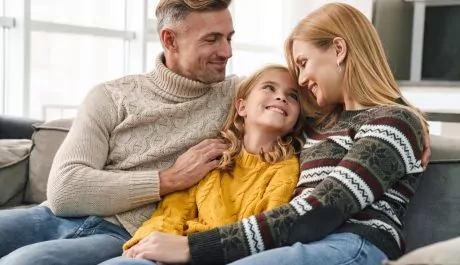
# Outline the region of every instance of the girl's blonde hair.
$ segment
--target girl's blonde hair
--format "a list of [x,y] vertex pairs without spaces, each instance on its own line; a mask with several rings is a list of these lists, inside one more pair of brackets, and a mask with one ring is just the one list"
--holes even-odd
[[[231,146],[224,152],[220,160],[219,169],[224,170],[231,170],[235,164],[235,160],[241,153],[243,147],[244,127],[244,118],[239,115],[238,114],[235,106],[233,105],[228,115],[221,131],[221,135]],[[305,111],[304,109],[306,106],[301,105],[301,109],[298,120],[291,132],[282,137],[279,137],[271,150],[261,150],[259,154],[262,161],[269,163],[275,163],[287,159],[294,154],[299,149],[302,142],[301,139],[301,134],[303,119]],[[246,78],[238,87],[235,99],[246,99],[262,76],[273,71],[283,71],[289,74],[290,73],[287,67],[280,65],[267,65]],[[299,89],[299,102],[302,102],[302,96]]]
[[[339,3],[331,3],[323,6],[310,14],[299,22],[285,42],[285,55],[291,72],[298,80],[299,70],[296,66],[293,56],[293,44],[294,40],[309,42],[324,51],[332,47],[334,38],[339,37],[343,38],[347,45],[347,54],[342,66],[349,95],[360,104],[367,107],[386,105],[396,105],[405,107],[397,103],[397,99],[401,98],[405,105],[419,117],[425,130],[427,130],[427,122],[422,112],[404,99],[388,64],[380,39],[376,30],[369,20],[357,9],[347,4]],[[320,108],[310,94],[307,98],[310,106],[315,106],[318,122],[330,121],[329,125],[335,123],[343,109],[342,104]]]

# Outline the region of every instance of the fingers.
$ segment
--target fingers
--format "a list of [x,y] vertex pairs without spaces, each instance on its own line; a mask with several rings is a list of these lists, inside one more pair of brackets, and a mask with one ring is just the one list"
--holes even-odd
[[211,146],[205,150],[203,150],[203,158],[205,159],[205,163],[206,162],[214,160],[220,156],[221,156],[224,151],[227,150],[228,146],[225,144],[218,144],[220,145]]
[[222,139],[206,139],[194,146],[195,147],[190,148],[190,150],[201,150],[209,148],[213,148],[219,145],[225,145],[225,141]]

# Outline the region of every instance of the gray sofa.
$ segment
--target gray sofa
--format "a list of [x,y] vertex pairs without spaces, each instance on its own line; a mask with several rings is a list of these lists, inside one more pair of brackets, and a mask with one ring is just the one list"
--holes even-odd
[[[460,236],[460,139],[453,139],[436,136],[431,136],[432,155],[430,165],[425,173],[414,198],[411,202],[405,219],[407,235],[407,251],[409,251],[431,244]],[[22,138],[29,139],[20,141],[23,149],[19,154],[18,164],[12,161],[5,167],[0,165],[0,208],[21,207],[42,202],[45,198],[47,176],[55,153],[71,126],[71,120],[58,120],[46,123],[40,123],[30,120],[0,117],[0,139]],[[1,140],[11,147],[18,144],[18,140]],[[11,170],[11,165],[18,168]],[[8,174],[8,170],[16,174]],[[457,263],[451,264],[460,264],[460,259]]]

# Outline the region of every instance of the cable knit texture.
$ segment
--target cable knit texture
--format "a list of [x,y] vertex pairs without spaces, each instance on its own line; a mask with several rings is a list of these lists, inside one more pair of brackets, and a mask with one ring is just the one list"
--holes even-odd
[[160,200],[158,171],[170,167],[183,152],[205,139],[217,136],[230,106],[238,80],[234,75],[221,82],[213,84],[205,84],[188,79],[176,74],[165,67],[163,54],[157,57],[155,70],[148,74],[128,76],[98,85],[90,91],[81,106],[70,131],[55,157],[49,178],[47,193],[48,201],[43,204],[49,206],[56,215],[70,217],[92,215],[102,216],[112,222],[122,226],[133,234],[141,224],[151,216],[156,204]]
[[272,165],[261,161],[257,155],[253,155],[243,151],[241,156],[237,159],[234,169],[230,172],[214,170],[197,185],[187,190],[168,195],[160,202],[157,209],[149,220],[136,232],[135,236],[124,245],[125,250],[131,247],[154,231],[170,233],[180,235],[186,235],[196,232],[206,231],[219,226],[236,222],[252,215],[261,213],[267,210],[273,209],[288,202],[298,180],[299,168],[298,158],[294,156],[287,160]]

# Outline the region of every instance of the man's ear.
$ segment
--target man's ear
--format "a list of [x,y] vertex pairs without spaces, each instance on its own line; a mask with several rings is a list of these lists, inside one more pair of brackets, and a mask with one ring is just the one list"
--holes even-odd
[[173,53],[177,52],[178,48],[176,34],[172,29],[168,28],[164,28],[161,32],[161,36],[160,37],[163,44],[166,50]]
[[239,116],[244,117],[246,117],[247,116],[245,104],[246,103],[245,100],[240,98],[235,101],[235,107],[237,112]]
[[333,47],[334,47],[337,58],[337,65],[339,65],[343,63],[346,58],[347,54],[347,44],[344,39],[340,37],[336,37],[333,41]]

